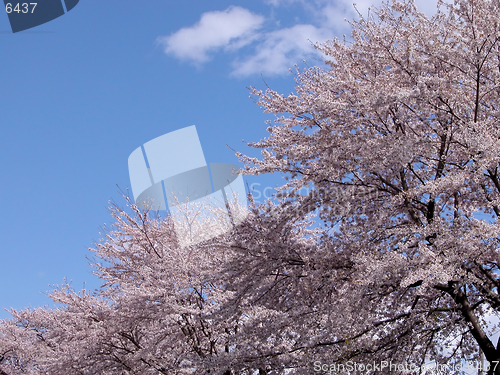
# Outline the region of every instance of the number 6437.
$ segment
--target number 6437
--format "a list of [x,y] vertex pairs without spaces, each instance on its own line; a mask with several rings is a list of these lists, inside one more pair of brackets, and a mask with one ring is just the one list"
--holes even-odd
[[17,3],[13,8],[11,3],[7,3],[6,6],[6,12],[9,13],[15,12],[20,13],[28,13],[30,8],[28,7],[32,6],[31,11],[31,13],[33,13],[37,4],[38,3],[21,3],[23,4]]

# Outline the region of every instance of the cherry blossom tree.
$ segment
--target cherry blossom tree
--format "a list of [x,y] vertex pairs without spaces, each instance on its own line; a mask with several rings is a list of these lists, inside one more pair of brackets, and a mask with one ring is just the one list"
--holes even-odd
[[[263,110],[276,116],[268,137],[251,145],[263,151],[261,159],[238,154],[248,174],[281,173],[286,180],[274,202],[256,206],[243,222],[221,236],[186,247],[179,246],[171,219],[152,216],[131,204],[132,214],[114,207],[115,226],[93,250],[97,258],[93,265],[104,284],[98,291],[77,293],[65,285],[50,295],[62,308],[12,311],[13,318],[0,323],[0,374],[222,374],[226,375],[340,373],[433,373],[424,366],[434,360],[445,373],[457,373],[484,354],[491,374],[500,374],[500,346],[492,339],[498,326],[493,319],[500,311],[499,279],[500,151],[500,20],[500,0],[456,0],[453,4],[439,3],[439,11],[431,20],[417,10],[412,1],[394,1],[352,23],[352,39],[334,40],[316,47],[325,54],[327,68],[314,67],[296,74],[296,92],[286,96],[269,89],[265,92],[252,90]],[[323,222],[313,225],[315,217]]]
[[[269,329],[268,336],[255,342],[255,358],[276,359],[275,367],[281,362],[290,367],[316,364],[339,364],[351,360],[366,364],[388,361],[420,367],[430,360],[458,366],[463,359],[476,360],[480,349],[491,366],[488,373],[500,374],[500,345],[492,340],[490,315],[500,312],[499,278],[500,128],[499,116],[500,92],[500,2],[496,0],[457,0],[452,4],[439,3],[439,12],[430,20],[411,3],[395,1],[352,24],[352,40],[335,40],[317,47],[325,54],[328,69],[316,67],[297,73],[296,92],[286,96],[269,89],[265,92],[253,90],[265,112],[276,115],[275,123],[268,128],[270,136],[252,146],[263,150],[261,159],[240,155],[249,173],[281,173],[289,180],[281,189],[291,192],[282,198],[281,206],[286,214],[281,220],[316,210],[330,231],[325,230],[316,246],[298,257],[303,261],[295,277],[296,284],[289,291],[283,282],[293,277],[286,272],[276,273],[276,285],[266,284],[277,295],[282,296],[282,304],[277,304],[274,296],[266,303],[270,310],[280,312],[272,323],[256,322]],[[248,295],[247,306],[261,304],[267,298],[255,293],[266,279],[259,279]],[[272,342],[274,347],[262,352],[262,342]]]
[[155,217],[146,211],[142,211],[130,204],[131,214],[114,206],[111,211],[116,221],[114,228],[108,230],[104,239],[93,250],[96,256],[95,273],[104,282],[99,291],[89,292],[83,290],[77,293],[66,284],[51,293],[51,299],[64,307],[52,310],[41,308],[12,311],[13,319],[4,322],[0,331],[0,367],[5,374],[27,373],[32,374],[183,374],[190,372],[194,358],[204,358],[224,350],[223,331],[227,327],[219,326],[222,332],[216,332],[207,319],[226,297],[206,276],[224,262],[224,251],[210,252],[201,247],[182,248],[178,246],[172,219]]
[[[92,265],[103,284],[99,290],[75,292],[68,284],[61,285],[48,296],[62,307],[54,309],[40,308],[10,311],[14,318],[0,322],[0,374],[205,374],[210,373],[231,375],[235,367],[231,339],[244,323],[245,317],[252,315],[252,308],[242,312],[237,308],[227,312],[227,304],[234,298],[235,292],[226,286],[225,268],[240,256],[240,251],[235,251],[232,232],[214,239],[183,247],[179,245],[172,218],[144,210],[129,202],[130,213],[115,205],[110,208],[115,221],[114,227],[106,229],[105,237],[91,250],[96,254]],[[260,215],[251,215],[246,222],[238,227],[257,248],[262,241],[270,248],[289,243],[291,249],[298,243],[308,243],[302,238],[312,232],[304,229],[307,223],[297,224],[297,219],[284,224],[279,232],[261,223]],[[267,373],[256,361],[245,363],[243,373]],[[214,229],[214,217],[209,217],[209,231]],[[220,219],[220,226],[227,226],[226,220]],[[199,207],[192,210],[193,216],[199,213]]]

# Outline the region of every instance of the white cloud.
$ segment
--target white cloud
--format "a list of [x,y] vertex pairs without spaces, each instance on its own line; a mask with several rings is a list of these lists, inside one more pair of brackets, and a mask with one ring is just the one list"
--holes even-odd
[[[349,19],[357,18],[356,8],[365,18],[370,10],[368,9],[381,8],[383,1],[381,0],[341,0],[334,3],[336,5],[332,7],[332,1],[325,1],[324,7],[333,10],[337,9],[345,18]],[[415,0],[415,4],[420,12],[424,13],[429,17],[435,14],[437,9],[437,0]]]
[[276,7],[289,4],[301,0],[264,0],[264,3],[271,5]]
[[[165,53],[172,55],[179,59],[201,64],[210,60],[210,53],[220,50],[241,53],[233,61],[233,76],[246,76],[256,74],[277,75],[287,73],[290,68],[306,59],[320,56],[311,43],[322,42],[350,33],[350,26],[345,20],[358,19],[357,12],[352,4],[356,3],[356,8],[365,18],[369,8],[380,7],[383,0],[262,0],[268,5],[275,7],[299,3],[310,20],[311,24],[300,23],[290,27],[273,30],[263,30],[265,18],[244,8],[233,6],[225,10],[204,13],[197,24],[179,30],[169,36],[157,38],[164,47]],[[435,13],[437,0],[415,0],[418,9],[431,16]],[[246,49],[244,54],[240,49],[251,44],[253,49]],[[274,25],[280,25],[280,19]]]
[[[352,29],[347,21],[351,21],[359,18],[358,11],[363,17],[367,17],[370,12],[371,11],[382,6],[382,0],[340,0],[333,3],[332,1],[324,1],[320,8],[319,6],[316,11],[318,19],[321,19],[320,23],[325,27],[330,27],[336,31],[336,36],[339,37],[343,34],[349,35]],[[430,17],[436,13],[437,7],[437,0],[414,0],[418,10]]]
[[351,29],[351,28],[347,21],[350,21],[356,17],[356,14],[353,7],[337,5],[338,6],[326,6],[320,10],[321,15],[320,16],[325,27],[330,27],[336,31],[335,36],[339,37],[343,34],[349,34]]
[[263,73],[273,75],[286,73],[295,64],[300,62],[306,58],[318,54],[311,43],[326,41],[332,34],[325,29],[320,29],[310,25],[295,25],[295,26],[278,30],[264,34],[262,42],[257,45],[254,54],[245,59],[239,59],[234,64],[235,69],[232,74],[236,76],[245,76],[257,73]]
[[419,11],[424,13],[429,17],[433,16],[437,11],[437,0],[415,0],[415,3]]
[[243,8],[234,6],[222,11],[217,11],[204,13],[198,23],[191,27],[183,28],[169,36],[157,38],[164,47],[165,53],[171,54],[180,59],[190,61],[196,63],[202,63],[210,60],[209,53],[219,48],[230,48],[233,44],[233,48],[240,48],[251,41],[255,31],[263,25],[264,17],[253,13]]

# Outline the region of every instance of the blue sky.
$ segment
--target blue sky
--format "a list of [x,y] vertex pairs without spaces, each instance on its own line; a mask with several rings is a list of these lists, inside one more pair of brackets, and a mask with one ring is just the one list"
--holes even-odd
[[[92,275],[86,256],[90,255],[87,249],[100,237],[100,227],[112,220],[107,210],[109,199],[124,205],[119,189],[126,190],[130,185],[126,160],[131,152],[145,142],[169,132],[196,124],[206,161],[239,163],[230,148],[257,156],[256,151],[246,147],[246,141],[257,141],[267,135],[265,119],[271,119],[249,97],[248,86],[265,89],[267,85],[285,94],[293,91],[293,74],[287,70],[297,64],[300,68],[320,64],[320,58],[309,42],[321,42],[350,31],[343,19],[356,17],[350,0],[329,1],[267,0],[239,3],[222,0],[202,1],[182,1],[152,0],[147,2],[82,0],[72,11],[53,21],[29,30],[12,34],[6,13],[0,14],[0,43],[2,54],[0,65],[0,190],[4,204],[1,216],[0,319],[11,316],[2,308],[35,307],[51,303],[43,293],[68,278],[75,289],[99,287],[99,281]],[[264,188],[280,182],[277,176],[245,177],[248,184],[259,183],[261,195]],[[372,1],[358,1],[358,9],[365,14]],[[435,2],[422,0],[426,13],[433,12]]]

